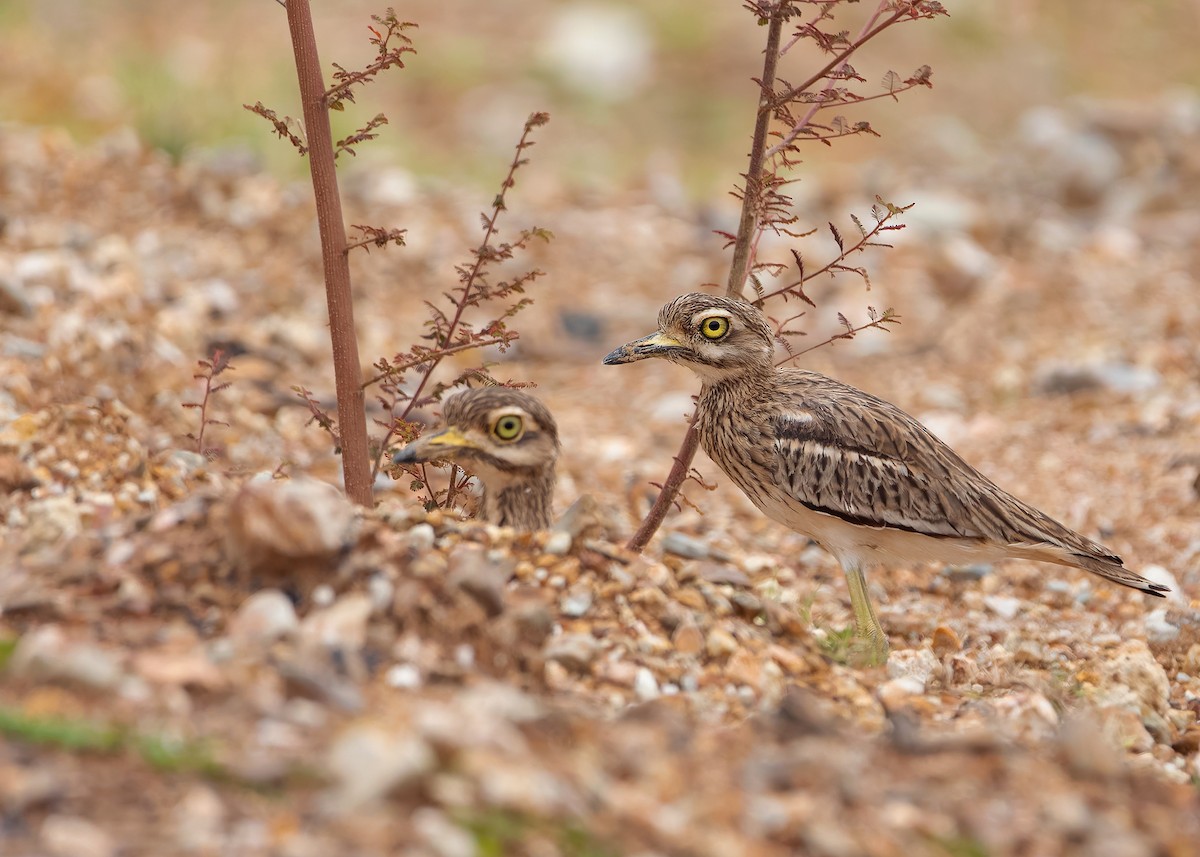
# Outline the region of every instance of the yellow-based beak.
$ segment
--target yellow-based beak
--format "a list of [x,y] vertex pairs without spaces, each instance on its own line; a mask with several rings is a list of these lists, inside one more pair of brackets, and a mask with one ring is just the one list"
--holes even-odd
[[633,362],[650,357],[667,356],[673,352],[685,350],[685,346],[677,339],[660,331],[654,333],[621,346],[609,353],[603,360],[604,365],[613,365]]
[[476,443],[464,434],[455,426],[449,426],[441,431],[431,435],[422,436],[394,454],[392,461],[397,464],[425,462],[446,457],[449,452],[456,448],[477,448]]

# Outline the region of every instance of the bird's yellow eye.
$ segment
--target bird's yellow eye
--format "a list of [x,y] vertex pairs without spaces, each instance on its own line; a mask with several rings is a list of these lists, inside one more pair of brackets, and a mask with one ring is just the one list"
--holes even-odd
[[700,331],[707,339],[714,340],[718,340],[725,336],[729,330],[729,319],[723,316],[712,316],[702,320],[700,324]]
[[508,442],[514,441],[522,435],[523,431],[523,421],[520,416],[509,414],[498,418],[492,428],[493,435],[500,440]]

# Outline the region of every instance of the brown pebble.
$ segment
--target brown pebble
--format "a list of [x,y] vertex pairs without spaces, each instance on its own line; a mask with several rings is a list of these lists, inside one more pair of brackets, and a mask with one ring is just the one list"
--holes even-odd
[[935,654],[940,656],[961,651],[962,645],[960,638],[952,629],[944,625],[939,625],[932,633],[931,646]]
[[685,587],[673,595],[677,601],[685,606],[694,610],[705,610],[707,605],[703,594],[698,590],[691,587]]
[[682,655],[691,656],[698,655],[704,646],[704,638],[701,631],[694,621],[688,619],[679,624],[672,636],[672,641],[677,652]]

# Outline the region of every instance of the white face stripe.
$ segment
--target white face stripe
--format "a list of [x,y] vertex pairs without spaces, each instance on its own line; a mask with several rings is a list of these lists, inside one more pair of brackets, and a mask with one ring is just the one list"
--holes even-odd
[[700,323],[709,318],[718,317],[722,317],[731,322],[730,327],[732,327],[733,314],[728,311],[716,309],[710,309],[698,312],[691,317],[690,322],[693,329],[699,327]]

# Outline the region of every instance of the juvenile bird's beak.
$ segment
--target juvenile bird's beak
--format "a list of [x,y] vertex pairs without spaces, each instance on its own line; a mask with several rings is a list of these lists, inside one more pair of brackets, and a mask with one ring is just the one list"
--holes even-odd
[[455,448],[476,448],[476,444],[455,426],[450,426],[432,435],[422,436],[394,454],[392,460],[396,464],[426,462],[445,457]]
[[679,340],[660,331],[654,333],[621,346],[609,353],[603,360],[604,365],[613,365],[633,362],[650,357],[656,357],[667,356],[674,352],[685,350],[683,345]]

